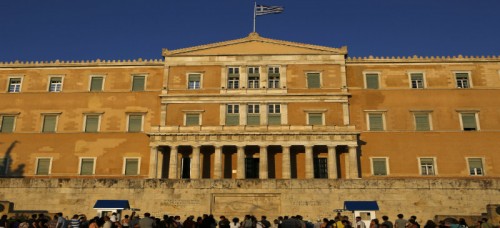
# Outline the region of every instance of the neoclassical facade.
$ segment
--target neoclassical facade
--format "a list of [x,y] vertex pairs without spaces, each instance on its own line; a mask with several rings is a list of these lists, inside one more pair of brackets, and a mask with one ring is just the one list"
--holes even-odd
[[163,49],[163,60],[18,62],[0,63],[0,151],[4,154],[0,168],[1,175],[14,177],[47,178],[69,177],[76,178],[234,179],[313,179],[428,178],[465,178],[500,177],[498,150],[500,146],[500,101],[494,98],[500,95],[500,57],[377,57],[349,58],[346,47],[334,48],[270,39],[252,33],[245,38],[175,50]]

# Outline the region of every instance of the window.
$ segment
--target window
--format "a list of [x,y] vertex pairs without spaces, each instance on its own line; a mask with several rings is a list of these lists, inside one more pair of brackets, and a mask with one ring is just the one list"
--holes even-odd
[[259,88],[260,74],[260,72],[259,67],[249,67],[248,70],[248,88],[252,89],[256,89]]
[[93,175],[95,171],[94,167],[95,159],[96,158],[81,158],[80,161],[80,169],[79,171],[80,175]]
[[49,92],[61,92],[63,84],[62,77],[50,77],[49,90]]
[[58,116],[56,115],[46,114],[48,115],[43,115],[43,121],[42,128],[42,132],[49,133],[51,133],[56,132],[57,126],[57,120]]
[[479,130],[478,126],[477,117],[477,113],[473,112],[474,113],[460,113],[461,118],[462,130],[465,131],[474,131]]
[[138,175],[139,173],[139,158],[125,158],[124,161],[124,175]]
[[90,91],[95,92],[103,91],[104,76],[91,76],[90,87]]
[[186,113],[185,116],[185,126],[199,126],[200,124],[200,114],[198,113]]
[[308,117],[308,125],[324,125],[323,118],[323,113],[307,113]]
[[328,177],[327,158],[314,158],[314,178],[328,178]]
[[415,125],[415,130],[418,131],[430,131],[431,129],[429,114],[430,113],[422,112],[417,112],[412,115],[414,115]]
[[226,107],[226,125],[239,125],[239,105],[237,104],[227,104]]
[[144,129],[142,129],[143,121],[143,115],[141,114],[130,114],[128,117],[128,132],[140,132]]
[[85,115],[85,127],[84,131],[87,132],[97,132],[99,131],[100,119],[100,115],[92,115],[88,114],[90,115]]
[[470,88],[469,73],[455,73],[456,84],[457,88]]
[[420,165],[421,175],[435,175],[436,173],[435,174],[434,162],[434,158],[420,158]]
[[280,111],[281,105],[279,104],[269,104],[268,107],[268,125],[281,125],[281,109]]
[[48,175],[50,174],[51,164],[51,158],[38,158],[37,161],[37,165],[35,174],[38,175]]
[[238,89],[239,87],[239,68],[237,67],[229,67],[228,70],[228,83],[227,88],[230,89]]
[[145,83],[146,77],[142,75],[140,76],[132,76],[132,91],[144,91],[145,89]]
[[424,88],[424,77],[423,73],[410,73],[411,88]]
[[384,117],[383,113],[368,113],[368,130],[373,131],[382,131],[385,129],[384,126]]
[[278,67],[273,66],[268,68],[268,88],[279,88],[280,86],[280,68]]
[[5,157],[1,157],[3,158],[0,158],[0,176],[7,175],[9,164],[9,159]]
[[379,89],[379,74],[377,73],[366,73],[365,76],[365,88],[370,89]]
[[4,115],[6,116],[0,116],[0,132],[3,133],[10,133],[14,132],[15,124],[15,116],[10,116]]
[[378,176],[384,176],[388,175],[388,173],[387,158],[372,158],[372,169],[373,175]]
[[472,176],[482,176],[484,175],[483,164],[483,159],[481,158],[467,158],[468,162],[470,174]]
[[307,87],[310,88],[320,88],[321,86],[320,73],[308,73],[306,74],[307,80]]
[[192,90],[196,89],[200,89],[201,87],[201,74],[193,73],[192,74],[188,74],[188,89],[192,89]]
[[258,104],[248,104],[247,109],[247,125],[260,125],[260,105]]
[[16,93],[21,92],[21,83],[22,79],[20,78],[11,78],[10,77],[9,82],[8,92],[12,93]]

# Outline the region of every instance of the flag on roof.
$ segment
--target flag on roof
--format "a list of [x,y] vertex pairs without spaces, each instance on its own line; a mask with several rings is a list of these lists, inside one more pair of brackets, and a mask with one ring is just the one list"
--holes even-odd
[[255,10],[255,15],[259,16],[269,14],[278,14],[283,12],[284,10],[284,8],[280,6],[270,6],[260,5],[256,5]]

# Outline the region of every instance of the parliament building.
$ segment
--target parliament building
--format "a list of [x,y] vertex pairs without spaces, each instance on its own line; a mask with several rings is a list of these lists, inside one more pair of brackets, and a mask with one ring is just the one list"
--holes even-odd
[[[174,50],[162,49],[162,60],[94,60],[90,61],[0,62],[0,173],[4,187],[0,197],[9,198],[4,183],[15,183],[19,178],[30,181],[51,180],[85,181],[102,179],[146,183],[170,183],[174,185],[166,188],[175,191],[175,185],[230,183],[248,183],[248,188],[236,190],[231,201],[250,193],[257,205],[261,200],[273,204],[262,212],[277,210],[284,214],[289,208],[328,207],[319,200],[293,200],[306,182],[312,186],[329,185],[327,195],[337,194],[343,183],[359,190],[356,183],[394,183],[413,181],[417,183],[452,180],[461,183],[489,182],[492,193],[473,199],[485,207],[486,203],[498,203],[500,166],[500,56],[409,57],[348,57],[347,47],[335,48],[264,38],[254,32],[244,38]],[[205,204],[203,200],[195,202],[178,195],[160,204],[169,210],[187,211]],[[216,204],[230,192],[211,191],[209,198],[211,212],[230,210]],[[339,196],[328,203],[333,210],[344,197]],[[379,200],[381,210],[392,213],[397,209],[384,208],[379,199],[365,199],[361,200]],[[196,186],[184,186],[191,195],[196,195]],[[281,183],[290,183],[285,190],[276,187]],[[275,190],[263,190],[264,186],[275,186]],[[464,192],[461,198],[465,199],[470,196]],[[319,192],[310,192],[313,199]],[[183,209],[183,202],[190,207]]]

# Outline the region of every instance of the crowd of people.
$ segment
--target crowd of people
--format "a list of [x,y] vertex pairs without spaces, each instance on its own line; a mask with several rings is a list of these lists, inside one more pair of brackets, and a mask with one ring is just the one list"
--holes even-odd
[[[20,217],[9,218],[4,214],[0,219],[0,228],[469,228],[469,226],[463,218],[456,220],[453,219],[440,221],[437,223],[429,219],[422,227],[417,221],[417,216],[411,216],[408,220],[404,218],[404,214],[398,214],[397,219],[391,222],[388,216],[382,216],[382,221],[373,218],[368,226],[360,217],[356,217],[355,221],[351,222],[348,216],[343,216],[339,213],[332,219],[325,218],[316,222],[304,220],[302,216],[298,215],[294,216],[280,216],[272,221],[269,221],[266,216],[261,216],[260,220],[251,215],[247,215],[241,220],[236,217],[230,220],[224,216],[220,216],[218,220],[212,215],[205,214],[199,217],[189,216],[182,221],[180,216],[172,216],[164,215],[162,219],[153,217],[150,213],[144,213],[142,218],[134,212],[130,215],[125,215],[122,219],[118,219],[118,215],[114,213],[108,216],[99,217],[95,217],[88,220],[86,216],[75,214],[70,218],[64,217],[62,213],[57,213],[51,218],[43,214],[33,214],[30,218]],[[485,217],[470,227],[481,228],[494,228],[499,226],[493,226]]]

